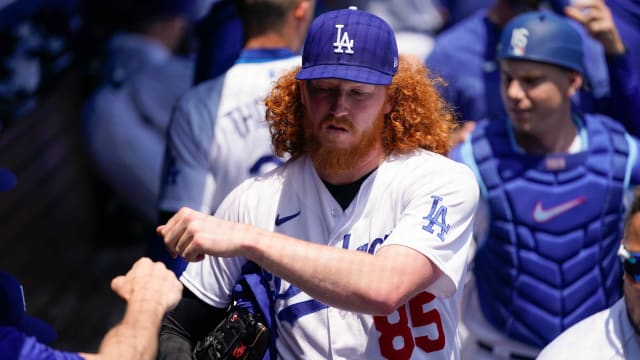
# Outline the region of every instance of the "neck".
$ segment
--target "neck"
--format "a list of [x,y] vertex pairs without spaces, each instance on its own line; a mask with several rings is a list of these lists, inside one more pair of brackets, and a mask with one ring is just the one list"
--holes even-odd
[[182,17],[174,17],[169,19],[152,23],[145,28],[141,33],[142,35],[154,40],[163,45],[169,52],[175,52],[178,47],[186,29],[186,20]]
[[288,48],[295,52],[299,50],[289,41],[286,38],[274,33],[268,33],[260,36],[253,37],[247,40],[244,47],[246,49],[275,48]]
[[570,118],[567,120],[559,121],[555,123],[562,125],[553,127],[551,131],[546,132],[543,134],[536,134],[525,132],[520,132],[516,133],[516,140],[521,148],[527,153],[543,155],[553,153],[568,153],[570,148],[574,141],[578,130],[574,122]]
[[335,185],[342,185],[352,183],[375,170],[384,160],[384,154],[376,152],[371,152],[370,155],[365,158],[360,160],[357,165],[354,166],[347,171],[341,172],[336,172],[324,171],[316,166],[314,166],[319,177],[330,184]]

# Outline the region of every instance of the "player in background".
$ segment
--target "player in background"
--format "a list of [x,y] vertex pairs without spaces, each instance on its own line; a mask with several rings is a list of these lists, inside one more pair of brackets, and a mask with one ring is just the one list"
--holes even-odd
[[[497,46],[503,28],[508,21],[517,15],[525,12],[538,10],[542,6],[543,0],[496,0],[486,11],[480,11],[442,32],[436,38],[436,42],[426,62],[427,66],[433,73],[442,77],[447,84],[441,90],[447,101],[454,105],[455,109],[459,114],[462,126],[455,141],[461,141],[473,127],[474,122],[486,118],[496,119],[507,115],[499,95],[500,89],[500,74],[496,56]],[[633,64],[611,17],[610,11],[603,0],[593,0],[597,5],[597,11],[592,11],[588,20],[581,24],[573,23],[581,36],[584,48],[584,86],[573,98],[575,106],[583,112],[596,112],[605,114],[619,121],[634,135],[640,135],[640,104],[637,100],[640,96],[640,78],[638,67]],[[598,32],[598,38],[588,35],[591,31]],[[576,7],[574,11],[581,9]]]
[[[125,203],[120,207],[139,218],[145,230],[152,234],[157,220],[157,201],[165,139],[172,106],[191,86],[193,70],[192,60],[180,52],[189,35],[189,28],[194,18],[196,0],[141,0],[131,1],[119,0],[108,5],[126,8],[129,14],[123,21],[126,25],[112,36],[106,46],[102,81],[85,105],[83,113],[83,134],[90,160],[98,175],[115,196],[108,197],[100,193],[109,203],[102,206],[107,208],[111,205]],[[100,6],[108,6],[105,2],[99,1]]]
[[621,267],[616,255],[622,233],[625,192],[640,183],[639,141],[627,133],[618,122],[601,114],[585,114],[572,107],[571,98],[583,84],[583,54],[580,36],[567,19],[549,12],[531,12],[516,17],[507,24],[501,36],[498,55],[501,77],[501,93],[508,117],[480,121],[467,140],[453,150],[449,156],[465,163],[474,170],[480,184],[482,199],[474,226],[477,249],[472,265],[473,277],[465,289],[461,321],[469,335],[463,343],[463,359],[534,358],[541,349],[569,326],[588,316],[611,306],[621,295],[620,279]]
[[194,342],[217,323],[231,301],[231,292],[244,264],[252,260],[262,268],[261,276],[268,283],[276,331],[272,331],[278,358],[349,359],[458,359],[459,344],[457,328],[461,293],[478,194],[477,182],[467,167],[446,158],[454,118],[423,67],[399,58],[393,30],[383,20],[365,11],[349,9],[325,12],[312,22],[302,53],[302,66],[281,77],[265,102],[273,141],[277,155],[290,154],[290,161],[268,174],[246,180],[223,200],[214,217],[185,207],[158,230],[171,252],[192,261],[180,278],[186,288],[182,303],[166,318],[161,331],[160,355],[174,359],[189,353]]
[[[606,5],[609,9],[615,23],[615,26],[619,32],[625,46],[625,51],[629,53],[631,64],[640,64],[640,24],[640,3],[636,0],[605,0]],[[588,0],[549,0],[548,3],[556,12],[560,13],[572,12],[567,6],[580,11],[581,7],[583,11],[574,12],[571,15],[567,13],[567,16],[576,17],[578,21],[593,21],[598,19],[589,18],[591,12],[591,8],[599,6],[598,1]]]
[[242,23],[239,18],[236,9],[235,0],[210,0],[211,3],[205,16],[196,23],[194,30],[198,45],[197,50],[193,80],[193,84],[197,85],[202,82],[223,75],[235,62],[243,48],[243,34]]
[[618,253],[624,269],[623,280],[623,298],[619,299],[613,306],[581,321],[568,329],[543,349],[538,358],[540,360],[549,360],[570,358],[587,359],[632,359],[640,355],[640,190],[636,191],[625,222],[624,235]]
[[[182,207],[186,206],[212,215],[224,197],[245,178],[261,174],[283,163],[273,153],[267,124],[264,119],[265,110],[264,100],[274,82],[279,76],[300,64],[299,52],[313,14],[315,0],[269,0],[260,2],[245,0],[238,0],[236,5],[246,36],[244,47],[234,66],[222,75],[202,83],[192,89],[180,99],[173,112],[168,132],[159,202],[159,222],[163,223]],[[179,274],[187,264],[180,259],[170,259],[161,240],[156,238],[152,246],[151,257],[165,262]]]

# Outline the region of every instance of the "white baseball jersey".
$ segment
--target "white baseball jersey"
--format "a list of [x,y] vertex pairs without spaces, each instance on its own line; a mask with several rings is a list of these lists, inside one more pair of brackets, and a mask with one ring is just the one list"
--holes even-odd
[[275,82],[282,74],[300,64],[300,57],[285,49],[244,49],[233,67],[219,77],[202,83],[189,92],[180,100],[173,113],[167,136],[167,147],[165,155],[165,166],[159,201],[160,210],[174,212],[185,206],[207,213],[213,213],[219,204],[230,191],[248,177],[261,174],[282,164],[282,160],[274,157],[268,125],[265,120],[265,109],[264,100]]
[[[459,359],[459,343],[457,325],[463,278],[472,236],[472,222],[479,195],[477,182],[469,169],[447,158],[427,151],[418,150],[414,154],[387,159],[364,181],[357,195],[347,209],[343,211],[316,173],[309,157],[303,156],[266,175],[247,180],[228,196],[217,211],[216,216],[253,225],[316,243],[375,254],[381,247],[397,244],[409,247],[429,258],[444,274],[431,285],[388,316],[375,316],[328,307],[312,298],[283,279],[268,276],[275,298],[274,307],[278,335],[276,345],[280,357],[286,359],[376,359],[383,358],[406,359]],[[217,258],[208,256],[201,262],[189,264],[181,279],[188,288],[204,301],[215,307],[223,308],[231,302],[230,294],[246,258]]]
[[543,349],[537,359],[566,359],[570,358],[581,359],[636,359],[640,354],[640,335],[636,334],[628,317],[624,298],[621,298],[611,307],[582,320],[566,330]]

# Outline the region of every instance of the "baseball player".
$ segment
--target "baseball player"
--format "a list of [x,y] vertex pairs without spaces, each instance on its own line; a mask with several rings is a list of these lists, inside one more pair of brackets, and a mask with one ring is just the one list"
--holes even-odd
[[623,289],[624,297],[620,299],[611,307],[581,321],[568,329],[543,349],[538,358],[542,360],[546,359],[550,360],[568,358],[591,359],[634,359],[640,354],[640,193],[637,189],[625,223],[625,235],[618,251],[618,255],[622,261],[624,270],[623,281]]
[[173,358],[189,352],[194,341],[210,328],[231,303],[231,293],[244,265],[250,261],[259,265],[269,292],[276,330],[272,331],[278,358],[341,359],[458,359],[457,321],[463,278],[472,234],[472,223],[479,191],[471,170],[445,157],[454,119],[435,89],[424,67],[399,58],[394,35],[388,24],[372,14],[352,8],[323,13],[311,23],[302,54],[302,67],[282,76],[265,102],[276,154],[288,153],[291,158],[286,164],[262,176],[248,179],[227,196],[213,216],[184,207],[158,230],[171,252],[192,261],[181,277],[186,289],[183,302],[165,320],[161,336],[161,355]]
[[[428,68],[446,81],[448,86],[442,88],[443,95],[459,111],[462,121],[478,121],[485,118],[496,119],[507,115],[500,97],[500,74],[496,56],[498,41],[506,23],[516,15],[541,8],[542,0],[494,0],[492,5],[486,10],[478,12],[440,33],[426,63]],[[635,135],[640,135],[640,107],[637,100],[640,95],[640,83],[637,67],[631,61],[630,53],[634,49],[626,49],[611,18],[610,12],[603,0],[593,0],[599,6],[590,13],[596,15],[585,20],[583,24],[572,23],[581,35],[585,57],[583,77],[586,85],[573,98],[575,106],[584,112],[596,112],[605,114],[623,123],[628,131]],[[589,35],[588,31],[599,31],[597,40]]]
[[172,106],[190,87],[193,74],[193,65],[191,60],[178,54],[180,45],[187,35],[191,17],[194,12],[195,1],[175,0],[137,1],[117,2],[108,6],[124,6],[133,14],[126,20],[128,31],[121,31],[112,36],[107,46],[103,69],[104,77],[85,105],[83,111],[83,125],[84,139],[91,162],[99,177],[117,197],[139,218],[150,233],[157,222],[157,201],[166,135]]
[[612,305],[621,296],[620,279],[621,270],[616,253],[622,233],[625,191],[640,182],[640,163],[637,158],[640,142],[626,132],[618,122],[601,114],[584,114],[572,108],[571,97],[582,86],[583,56],[580,36],[565,18],[546,12],[531,12],[516,17],[505,27],[499,45],[498,56],[501,74],[501,94],[509,117],[480,121],[466,142],[452,151],[451,157],[467,164],[474,170],[479,181],[483,200],[479,209],[485,209],[475,219],[488,219],[486,223],[479,221],[474,224],[478,243],[473,265],[473,280],[465,289],[462,314],[463,326],[471,333],[463,347],[464,356],[470,359],[497,358],[534,358],[541,349],[565,329],[581,319]]
[[[300,64],[299,50],[313,15],[314,1],[298,0],[254,2],[245,0],[236,2],[247,36],[246,44],[234,66],[222,75],[202,83],[191,90],[179,101],[174,110],[168,131],[162,183],[159,198],[160,220],[162,224],[184,205],[207,213],[213,213],[224,197],[245,178],[261,174],[282,164],[282,160],[273,154],[267,123],[264,120],[264,101],[269,89],[278,76]],[[185,264],[178,260],[171,268],[179,268]],[[162,258],[163,254],[153,254],[152,258]],[[159,247],[156,252],[165,252],[164,247]]]

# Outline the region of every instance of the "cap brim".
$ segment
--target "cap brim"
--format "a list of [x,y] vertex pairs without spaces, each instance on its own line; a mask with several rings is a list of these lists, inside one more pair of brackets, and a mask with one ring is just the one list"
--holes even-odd
[[31,316],[25,315],[23,322],[23,327],[22,331],[29,335],[37,338],[37,340],[43,343],[48,344],[55,340],[57,336],[55,329],[47,323],[41,320]]
[[17,179],[15,175],[11,172],[3,168],[0,168],[0,192],[10,190],[14,188],[17,182]]
[[300,69],[296,76],[296,79],[301,80],[309,80],[331,78],[340,79],[376,85],[388,85],[392,83],[393,75],[384,73],[364,67],[340,64],[333,64],[331,65],[316,65]]

